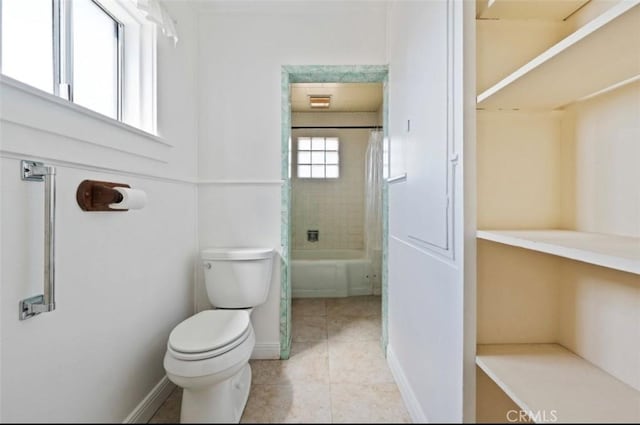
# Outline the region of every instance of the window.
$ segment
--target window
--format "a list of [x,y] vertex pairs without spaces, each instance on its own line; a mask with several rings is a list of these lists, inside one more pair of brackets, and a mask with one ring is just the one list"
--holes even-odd
[[2,74],[68,100],[106,116],[145,130],[155,134],[155,33],[154,24],[147,20],[132,1],[93,0],[0,0],[2,21],[1,42],[1,68]]
[[72,65],[68,68],[73,70],[67,77],[71,90],[71,99],[76,103],[103,114],[121,120],[122,88],[122,41],[123,25],[92,0],[74,0],[71,13],[73,25],[72,37]]
[[52,0],[34,0],[30,1],[18,0],[2,0],[1,5],[2,20],[1,24],[2,32],[1,61],[3,74],[26,83],[49,93],[53,93],[54,72],[53,61]]
[[297,147],[297,174],[298,178],[339,178],[339,140],[335,137],[299,137]]

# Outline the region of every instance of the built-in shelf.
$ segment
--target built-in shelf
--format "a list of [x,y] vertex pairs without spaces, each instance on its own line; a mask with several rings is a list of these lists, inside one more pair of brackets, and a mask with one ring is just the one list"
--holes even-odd
[[480,230],[476,233],[478,238],[508,245],[545,253],[626,272],[640,274],[640,238],[563,230],[516,230],[512,231],[496,230]]
[[535,422],[548,421],[566,423],[640,423],[640,392],[605,372],[558,344],[503,344],[499,345],[478,345],[476,363],[523,411],[531,413]]
[[551,1],[529,0],[483,0],[478,2],[477,7],[477,17],[481,19],[533,19],[559,21],[564,20],[591,0],[573,0]]
[[616,86],[623,82],[634,82],[640,74],[640,0],[629,0],[621,2],[585,25],[476,97],[478,108],[491,109],[522,109],[543,110],[556,109]]
[[390,177],[387,179],[387,183],[391,184],[393,183],[406,182],[407,178],[407,173],[403,173],[398,175]]

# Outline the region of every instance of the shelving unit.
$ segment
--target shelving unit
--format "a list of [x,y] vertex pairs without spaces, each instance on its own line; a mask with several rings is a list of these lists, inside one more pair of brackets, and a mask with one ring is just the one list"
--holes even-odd
[[620,381],[558,344],[503,344],[499,345],[478,345],[476,363],[523,411],[539,414],[538,421],[544,419],[551,421],[556,417],[558,422],[579,423],[589,422],[604,423],[617,422],[640,423],[640,392]]
[[511,19],[543,19],[560,20],[565,19],[577,10],[586,4],[590,0],[574,0],[552,1],[526,0],[483,0],[478,3],[477,17],[484,19],[508,18]]
[[640,274],[640,238],[562,230],[499,231],[495,230],[477,231],[477,238],[517,247],[545,253],[631,273]]
[[563,2],[482,0],[478,1],[478,73],[482,87],[499,80],[477,96],[478,229],[477,286],[477,373],[476,412],[478,422],[512,422],[509,412],[525,414],[535,422],[617,422],[640,423],[640,333],[640,225],[640,171],[638,115],[640,111],[640,0],[601,2],[577,0]]
[[477,107],[485,109],[524,109],[547,110],[555,109],[612,87],[616,87],[621,83],[635,81],[640,75],[640,51],[638,47],[638,40],[628,36],[640,26],[640,0],[630,0],[621,2],[538,56],[482,93],[477,98]]

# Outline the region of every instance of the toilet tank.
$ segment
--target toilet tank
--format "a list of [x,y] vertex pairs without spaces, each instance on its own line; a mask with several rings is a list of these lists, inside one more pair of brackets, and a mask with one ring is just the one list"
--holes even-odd
[[271,279],[273,259],[275,251],[271,248],[212,248],[201,251],[201,257],[204,268],[204,278],[208,298],[212,306],[219,308],[248,308],[257,306],[264,303],[268,295]]

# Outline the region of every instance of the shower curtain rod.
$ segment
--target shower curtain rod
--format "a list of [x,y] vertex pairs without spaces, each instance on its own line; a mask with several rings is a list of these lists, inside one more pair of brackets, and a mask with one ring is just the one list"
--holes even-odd
[[291,126],[292,130],[305,129],[367,129],[382,130],[382,126],[319,126],[321,127],[315,126]]

